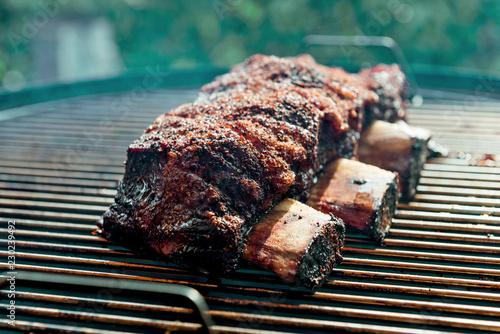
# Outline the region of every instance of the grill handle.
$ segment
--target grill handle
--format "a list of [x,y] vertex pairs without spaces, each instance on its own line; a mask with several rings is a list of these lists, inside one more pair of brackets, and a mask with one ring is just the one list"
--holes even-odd
[[413,92],[413,99],[417,100],[421,100],[420,90],[413,73],[401,49],[394,39],[386,36],[367,36],[363,35],[351,36],[329,35],[309,35],[304,37],[303,41],[306,46],[316,45],[337,46],[347,46],[370,47],[381,47],[389,49],[391,51],[398,63],[406,74],[408,78],[411,89]]
[[[140,291],[155,293],[166,295],[181,299],[188,302],[199,318],[202,326],[201,333],[214,334],[214,331],[211,329],[214,324],[211,317],[208,313],[209,309],[202,295],[196,290],[192,288],[180,285],[151,282],[145,282],[133,280],[105,278],[91,277],[81,277],[61,274],[35,273],[19,271],[15,274],[16,280],[20,280],[36,282],[48,282],[60,284],[85,286],[92,287],[109,287],[118,288],[123,290]],[[3,271],[0,275],[0,287],[6,285],[9,274]]]

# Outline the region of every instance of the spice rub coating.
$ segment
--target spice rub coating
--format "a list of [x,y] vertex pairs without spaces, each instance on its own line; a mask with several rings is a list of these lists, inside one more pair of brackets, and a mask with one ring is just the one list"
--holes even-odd
[[201,272],[219,275],[233,271],[237,266],[243,250],[245,239],[251,227],[283,198],[290,197],[302,200],[306,199],[314,177],[328,161],[338,157],[350,158],[356,155],[356,147],[361,129],[366,105],[377,103],[379,96],[362,85],[353,85],[358,79],[350,79],[345,71],[344,77],[327,67],[316,64],[310,56],[291,58],[256,55],[226,74],[204,86],[198,99],[193,103],[183,105],[159,117],[128,149],[125,175],[118,188],[115,202],[103,216],[101,232],[104,237],[140,253],[147,253]]

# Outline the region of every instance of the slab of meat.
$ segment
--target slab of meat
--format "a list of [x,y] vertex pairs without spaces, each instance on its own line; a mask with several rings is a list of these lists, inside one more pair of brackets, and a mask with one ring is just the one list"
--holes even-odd
[[125,175],[119,186],[115,202],[103,216],[102,236],[142,253],[153,253],[167,260],[207,273],[220,274],[234,270],[242,253],[245,239],[252,225],[284,197],[306,198],[314,176],[332,158],[355,156],[365,105],[376,103],[379,96],[363,86],[350,86],[347,72],[338,80],[329,68],[315,64],[311,57],[281,58],[269,56],[255,56],[203,88],[200,97],[195,103],[184,105],[160,117],[128,149]]

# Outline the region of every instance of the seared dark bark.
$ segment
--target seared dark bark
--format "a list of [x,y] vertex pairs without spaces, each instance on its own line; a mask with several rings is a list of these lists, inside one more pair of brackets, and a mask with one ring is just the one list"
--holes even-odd
[[102,235],[108,239],[117,242],[138,252],[155,253],[167,260],[204,272],[222,274],[234,270],[242,253],[245,237],[253,224],[285,197],[306,199],[314,177],[328,161],[340,157],[350,158],[356,155],[356,147],[366,106],[378,103],[379,96],[359,82],[361,76],[351,76],[342,70],[329,68],[316,64],[311,57],[283,58],[256,55],[206,86],[196,103],[184,105],[160,117],[129,147],[125,175],[118,189],[115,202],[103,216]]
[[315,289],[321,286],[326,280],[334,267],[342,261],[341,250],[344,244],[345,227],[341,219],[324,214],[292,199],[285,199],[277,205],[254,225],[249,234],[243,254],[244,259],[265,269],[274,272],[286,282],[294,284],[298,284],[310,289]]
[[327,165],[325,169],[318,179],[317,183],[312,187],[310,197],[306,204],[325,213],[330,213],[342,219],[348,231],[352,231],[364,233],[377,241],[382,241],[388,233],[397,204],[398,186],[398,177],[396,173],[391,172],[353,160],[337,159]]
[[395,122],[399,120],[406,120],[406,109],[408,102],[408,82],[407,78],[401,71],[399,65],[387,65],[382,64],[360,71],[359,75],[367,88],[377,94],[379,100],[367,104],[364,125],[364,129],[376,120],[383,120],[389,122]]
[[369,164],[388,170],[399,173],[401,201],[408,201],[414,196],[419,180],[422,169],[428,155],[427,145],[431,135],[428,130],[409,126],[405,122],[389,123],[380,121],[376,121],[364,131],[360,140],[359,145],[358,153],[360,161]]

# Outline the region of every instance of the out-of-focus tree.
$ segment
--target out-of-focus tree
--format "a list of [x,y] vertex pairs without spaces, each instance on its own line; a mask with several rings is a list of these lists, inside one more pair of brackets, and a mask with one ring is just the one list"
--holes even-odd
[[298,0],[285,1],[277,0],[109,0],[105,1],[89,0],[3,0],[0,4],[0,35],[3,39],[0,45],[0,79],[13,68],[30,80],[33,72],[33,41],[42,29],[52,20],[66,21],[105,18],[112,24],[120,53],[126,68],[134,68],[157,64],[178,68],[189,68],[203,66],[228,67],[255,53],[275,54],[281,56],[292,55],[309,50],[324,62],[335,63],[356,62],[360,65],[378,62],[382,52],[378,53],[336,48],[322,48],[304,49],[302,42],[303,37],[310,34],[359,35],[389,36],[395,39],[402,48],[409,62],[415,66],[426,64],[438,66],[466,67],[500,72],[500,58],[496,56],[500,48],[500,2],[473,0],[351,0],[328,1]]

